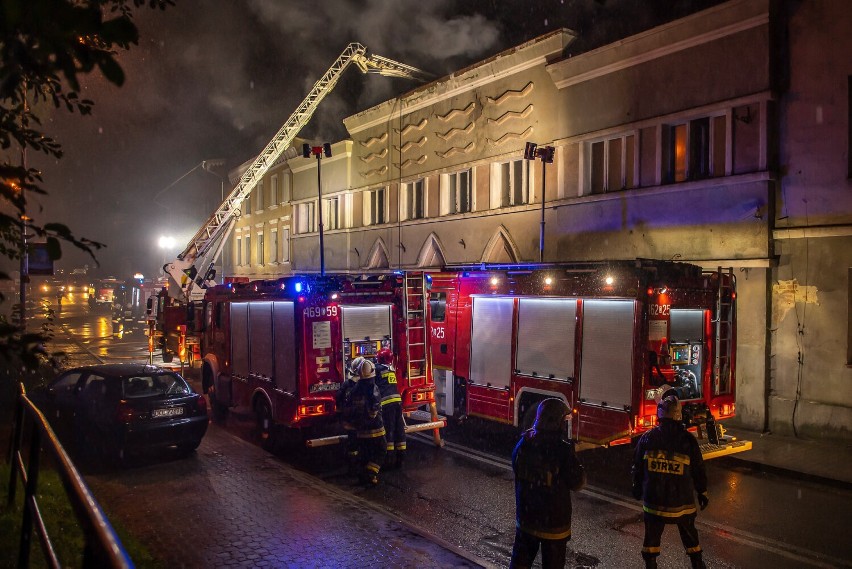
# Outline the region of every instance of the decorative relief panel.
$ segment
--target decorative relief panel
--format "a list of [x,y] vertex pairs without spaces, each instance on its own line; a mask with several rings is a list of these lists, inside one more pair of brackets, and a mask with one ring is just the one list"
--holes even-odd
[[488,118],[487,121],[489,124],[493,123],[497,125],[501,125],[505,122],[512,119],[524,119],[528,117],[532,112],[534,108],[532,104],[529,104],[524,110],[520,112],[514,111],[508,111],[496,119]]
[[475,102],[471,102],[466,108],[462,109],[454,109],[450,111],[444,115],[438,115],[437,118],[443,122],[447,122],[459,115],[466,116],[472,113],[476,106]]
[[533,91],[534,87],[533,82],[529,82],[522,90],[508,90],[496,98],[486,97],[487,101],[492,104],[499,106],[509,100],[516,98],[522,98],[528,96]]

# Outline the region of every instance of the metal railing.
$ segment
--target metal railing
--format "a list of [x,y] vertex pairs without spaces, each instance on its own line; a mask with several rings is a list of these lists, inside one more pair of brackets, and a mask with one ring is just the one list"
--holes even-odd
[[[25,387],[21,383],[15,409],[14,424],[8,458],[10,469],[7,507],[12,507],[15,501],[18,478],[23,482],[24,492],[18,567],[24,568],[29,566],[32,535],[34,529],[40,542],[47,566],[55,568],[62,567],[41,514],[37,497],[38,480],[42,450],[48,452],[55,459],[55,469],[63,484],[67,496],[84,535],[82,567],[133,568],[133,563],[99,505],[43,415],[27,396]],[[27,465],[22,449],[26,427],[30,427]]]

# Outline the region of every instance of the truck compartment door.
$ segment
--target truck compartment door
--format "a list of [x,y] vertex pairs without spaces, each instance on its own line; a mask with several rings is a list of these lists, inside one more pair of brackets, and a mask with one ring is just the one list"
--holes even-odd
[[230,303],[230,310],[231,363],[231,369],[233,377],[239,377],[246,379],[249,373],[248,303]]
[[577,299],[520,298],[519,306],[516,366],[519,374],[551,379],[572,380],[575,376],[575,340]]
[[296,361],[295,316],[294,303],[275,301],[273,305],[273,326],[274,382],[276,387],[290,393],[295,393],[297,384]]
[[273,376],[272,323],[272,301],[257,301],[249,304],[249,316],[250,330],[249,334],[250,352],[250,370],[253,375],[270,382]]
[[583,304],[582,343],[579,395],[581,403],[579,417],[578,434],[582,440],[602,444],[629,435],[633,371],[635,300],[584,300]]
[[509,387],[511,383],[512,367],[512,343],[514,298],[473,297],[470,350],[470,384],[468,390],[468,412],[478,414],[482,414],[509,421]]

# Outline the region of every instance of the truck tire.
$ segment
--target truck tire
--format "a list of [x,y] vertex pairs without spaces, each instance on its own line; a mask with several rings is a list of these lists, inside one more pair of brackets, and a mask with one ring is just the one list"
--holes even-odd
[[275,447],[276,431],[271,408],[268,401],[262,397],[257,400],[255,407],[255,413],[257,424],[257,428],[258,436],[260,440],[262,448],[268,451],[273,451]]
[[532,428],[536,418],[538,406],[542,398],[532,399],[534,398],[525,398],[519,406],[519,413],[520,421],[518,424],[519,429],[522,431]]
[[226,422],[228,414],[228,407],[220,402],[217,397],[215,389],[212,386],[208,391],[207,395],[213,421],[218,424],[223,424]]

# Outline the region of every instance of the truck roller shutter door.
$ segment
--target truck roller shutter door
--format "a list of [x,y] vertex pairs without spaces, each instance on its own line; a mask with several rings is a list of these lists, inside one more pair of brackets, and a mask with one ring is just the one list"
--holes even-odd
[[519,313],[516,366],[521,374],[549,378],[563,379],[573,378],[575,374],[574,367],[576,316],[577,299],[567,299],[520,298],[519,303]]
[[373,340],[379,340],[391,335],[391,305],[346,306],[341,306],[342,314],[343,337],[348,338],[352,341],[359,341],[369,338]]
[[249,371],[249,353],[248,330],[248,303],[230,303],[230,310],[231,359],[232,367],[232,373],[237,376],[248,377]]
[[583,329],[580,398],[587,403],[596,404],[605,403],[607,407],[622,409],[631,404],[631,396],[634,314],[634,301],[626,300],[586,300],[583,304]]
[[250,369],[252,373],[267,378],[272,378],[273,373],[272,358],[272,301],[263,301],[261,302],[253,302],[249,304],[249,320],[250,328],[249,332],[250,344]]
[[293,394],[296,390],[296,362],[295,319],[294,302],[281,302],[275,301],[273,305],[273,310],[274,374],[274,382],[276,387]]
[[471,341],[470,380],[478,384],[490,383],[494,387],[506,387],[510,385],[512,371],[511,366],[512,323],[514,298],[473,297]]

